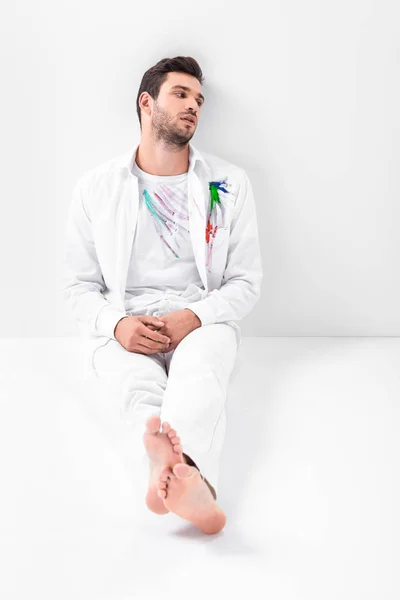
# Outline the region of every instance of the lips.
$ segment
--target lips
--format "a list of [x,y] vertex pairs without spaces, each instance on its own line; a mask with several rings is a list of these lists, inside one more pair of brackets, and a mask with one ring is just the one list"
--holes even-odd
[[194,123],[195,123],[195,121],[193,117],[184,117],[181,119],[189,122]]

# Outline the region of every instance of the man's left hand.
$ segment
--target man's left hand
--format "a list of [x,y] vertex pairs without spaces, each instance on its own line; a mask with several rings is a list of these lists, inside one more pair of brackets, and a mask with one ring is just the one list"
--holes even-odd
[[171,341],[166,351],[169,352],[175,349],[184,337],[186,337],[190,332],[199,327],[201,327],[201,321],[197,315],[189,309],[185,309],[158,316],[158,318],[164,321],[164,326],[157,330],[160,333],[169,337]]

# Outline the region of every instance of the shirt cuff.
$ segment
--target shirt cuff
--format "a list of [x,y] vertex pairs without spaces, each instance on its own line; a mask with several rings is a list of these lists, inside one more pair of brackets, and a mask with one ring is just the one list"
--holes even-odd
[[114,335],[114,331],[118,322],[123,318],[129,316],[124,310],[118,309],[110,305],[104,307],[100,312],[97,318],[95,327],[96,331],[99,335],[103,335],[118,341]]
[[213,309],[209,305],[206,299],[191,303],[187,308],[196,314],[200,320],[202,326],[210,324],[215,323],[215,315]]

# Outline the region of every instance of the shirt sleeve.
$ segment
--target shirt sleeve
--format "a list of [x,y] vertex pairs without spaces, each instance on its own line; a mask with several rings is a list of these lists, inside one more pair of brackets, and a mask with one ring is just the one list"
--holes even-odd
[[67,219],[63,265],[63,281],[62,292],[65,303],[80,326],[92,334],[104,336],[115,339],[114,331],[119,320],[127,315],[126,311],[112,305],[103,294],[106,288],[97,256],[93,238],[91,222],[85,206],[89,192],[89,185],[86,176],[82,176],[74,186]]

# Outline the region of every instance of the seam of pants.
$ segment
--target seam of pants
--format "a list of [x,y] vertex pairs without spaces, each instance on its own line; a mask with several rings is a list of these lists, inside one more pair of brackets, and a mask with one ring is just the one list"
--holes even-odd
[[91,362],[92,368],[97,378],[100,379],[94,364],[94,359],[97,352],[100,348],[102,348],[108,344],[111,340],[111,338],[110,338],[103,344],[95,348],[94,352],[92,354]]
[[213,372],[215,377],[218,382],[219,387],[221,391],[221,395],[223,399],[222,404],[221,410],[219,414],[216,422],[214,426],[213,431],[211,438],[210,444],[207,451],[209,452],[213,445],[215,436],[215,432],[217,428],[225,409],[225,405],[226,397],[224,397],[224,390],[225,388],[221,385],[221,381],[218,372],[212,369]]

